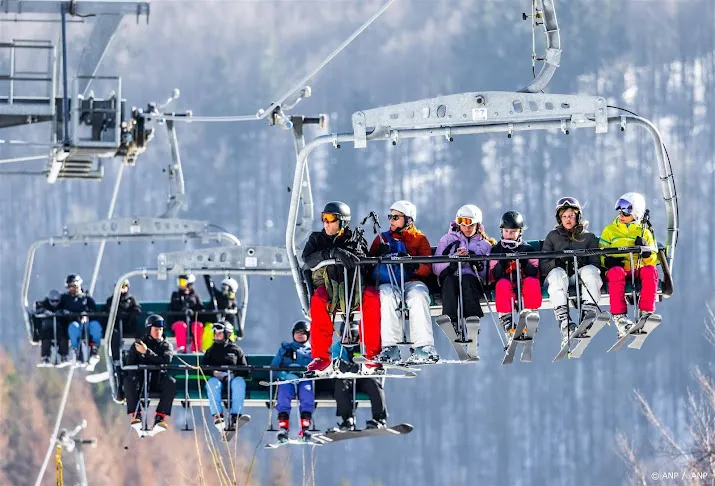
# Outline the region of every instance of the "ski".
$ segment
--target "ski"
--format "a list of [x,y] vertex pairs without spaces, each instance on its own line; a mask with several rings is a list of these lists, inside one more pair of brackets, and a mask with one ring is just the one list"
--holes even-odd
[[635,335],[634,340],[630,343],[628,347],[634,349],[640,349],[651,332],[660,325],[662,321],[662,316],[655,314],[651,314],[647,319],[642,329],[641,333]]
[[259,384],[263,386],[279,385],[284,384],[296,384],[303,381],[314,381],[328,379],[353,379],[376,378],[407,379],[414,378],[418,375],[415,372],[411,371],[403,374],[397,374],[375,373],[371,374],[355,373],[348,373],[332,372],[325,375],[314,377],[307,377],[289,380],[268,382],[269,381],[260,381]]
[[96,373],[94,374],[90,374],[85,377],[85,380],[90,383],[94,384],[102,382],[109,380],[109,374],[108,370],[103,372]]
[[[618,339],[616,343],[608,350],[608,352],[620,350],[630,338],[645,333],[647,338],[647,332],[643,329],[647,321],[651,320],[654,322],[661,320],[661,316],[656,314],[651,314],[647,316],[639,319],[628,331],[625,335]],[[641,345],[645,338],[638,340],[639,344]],[[655,328],[654,326],[651,330]]]
[[[458,337],[450,318],[446,315],[436,316],[435,321],[440,328],[450,341],[460,361],[468,362],[471,361],[478,361],[478,357],[471,357],[465,348],[465,344],[473,343],[471,340],[463,341]],[[436,363],[442,362],[441,360]]]
[[407,372],[412,372],[421,371],[421,369],[414,367],[416,364],[407,363],[403,361],[396,362],[390,363],[384,363],[372,360],[369,360],[363,356],[359,355],[353,357],[353,362],[361,365],[366,364],[373,364],[382,366],[385,370],[392,369],[401,370]]
[[464,323],[466,327],[467,335],[467,353],[471,360],[477,361],[479,360],[478,351],[478,341],[480,330],[480,318],[476,316],[472,316],[466,318]]
[[400,424],[392,427],[346,431],[329,431],[322,434],[313,434],[314,439],[323,441],[325,443],[331,443],[340,441],[365,437],[387,436],[404,435],[408,434],[413,430],[413,426],[409,424]]
[[279,441],[275,443],[265,444],[264,449],[277,449],[281,447],[288,446],[320,446],[326,443],[314,437],[315,436],[311,436],[311,439],[291,438],[283,441]]
[[[561,348],[559,352],[551,362],[556,362],[562,360],[567,356],[571,357],[573,354],[571,351],[571,345],[578,340],[578,343],[574,349],[579,348],[581,340],[591,339],[585,335],[584,335],[587,328],[598,320],[605,318],[607,323],[610,318],[610,314],[606,312],[603,312],[591,318],[584,319],[579,326],[570,336],[566,343]],[[580,356],[584,350],[580,350],[579,355]]]
[[520,343],[525,343],[526,341],[522,334],[526,326],[527,320],[527,315],[533,311],[528,309],[520,312],[517,326],[505,350],[505,355],[503,359],[502,365],[508,365],[512,363],[516,352],[517,345]]
[[521,357],[521,362],[532,362],[533,342],[534,338],[539,326],[540,318],[539,314],[536,312],[530,312],[526,318],[526,330],[525,335],[527,339],[523,346]]
[[249,415],[241,415],[237,420],[232,429],[225,429],[221,435],[222,440],[226,442],[230,441],[239,429],[240,429],[244,426],[250,422],[251,418]]
[[576,344],[576,347],[571,351],[570,357],[577,359],[581,357],[583,353],[595,335],[604,327],[609,324],[611,316],[609,312],[603,311],[605,312],[600,313],[593,322],[591,326],[580,338]]

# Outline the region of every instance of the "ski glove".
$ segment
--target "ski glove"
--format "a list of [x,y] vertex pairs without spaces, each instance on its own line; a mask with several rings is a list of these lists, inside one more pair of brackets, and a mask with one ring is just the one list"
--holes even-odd
[[619,266],[624,268],[625,263],[623,259],[609,256],[605,256],[607,257],[604,257],[604,266],[608,269]]
[[381,243],[379,244],[377,252],[378,256],[383,256],[388,254],[391,253],[391,248],[389,244],[385,243]]
[[474,262],[473,263],[474,267],[476,268],[477,272],[481,272],[483,271],[485,267],[484,263],[486,263],[482,260]]
[[359,261],[359,257],[356,255],[342,248],[333,248],[331,251],[331,258],[335,259],[343,265],[346,269],[350,270],[354,269]]
[[498,260],[495,264],[492,270],[492,274],[495,281],[499,280],[503,277],[505,273],[505,269],[504,262],[503,260]]
[[[637,246],[649,246],[645,240],[640,236],[639,236],[635,238],[634,245]],[[652,255],[652,251],[644,251],[640,254],[644,259],[648,258]]]
[[526,261],[524,265],[524,272],[527,277],[537,277],[538,273],[538,268],[528,261]]

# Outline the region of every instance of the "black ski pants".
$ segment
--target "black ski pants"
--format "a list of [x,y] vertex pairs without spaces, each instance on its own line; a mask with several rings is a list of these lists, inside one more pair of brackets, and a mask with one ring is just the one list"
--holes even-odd
[[334,397],[336,401],[337,407],[336,415],[340,417],[344,420],[353,416],[353,381],[357,382],[357,392],[361,392],[366,393],[369,397],[371,402],[372,416],[374,420],[386,420],[387,414],[384,391],[382,383],[379,379],[373,378],[362,378],[357,380],[347,379],[335,379]]
[[[50,357],[52,343],[55,338],[55,326],[53,322],[53,317],[46,317],[41,319],[40,338],[41,336],[41,357]],[[57,318],[56,325],[57,339],[60,355],[65,356],[68,354],[69,346],[69,337],[67,331],[67,323],[62,319]]]
[[[165,373],[155,371],[149,373],[149,393],[159,393],[159,402],[156,408],[156,412],[164,414],[168,416],[171,415],[172,403],[176,393],[176,380]],[[143,389],[144,376],[143,372],[130,371],[124,379],[124,385],[127,407],[127,413],[133,413],[138,410],[137,406],[140,399],[144,397],[144,387]]]
[[[483,313],[480,303],[480,299],[484,299],[480,284],[474,275],[462,275],[463,316],[466,318],[474,316],[483,317]],[[442,286],[442,292],[443,314],[448,315],[453,323],[457,323],[459,290],[459,277],[454,273],[448,275],[443,279]]]

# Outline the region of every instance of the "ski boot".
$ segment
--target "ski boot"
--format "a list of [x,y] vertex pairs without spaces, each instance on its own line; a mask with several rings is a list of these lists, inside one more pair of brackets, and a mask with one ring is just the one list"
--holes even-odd
[[335,433],[351,431],[355,430],[355,422],[353,417],[349,417],[347,418],[343,418],[342,422],[335,427],[329,431]]
[[414,364],[433,362],[439,362],[439,356],[434,346],[432,345],[424,345],[426,346],[421,346],[414,349],[410,357],[408,358],[407,363]]
[[130,414],[131,417],[130,422],[130,427],[135,430],[140,437],[144,436],[142,431],[143,425],[141,412],[136,412],[138,413]]
[[401,357],[399,347],[395,345],[383,347],[381,351],[374,359],[375,361],[388,364],[397,363],[401,361]]
[[311,424],[311,417],[302,417],[300,421],[301,425],[301,430],[298,435],[302,440],[307,441],[311,440],[312,435],[309,429]]
[[289,425],[290,421],[285,412],[280,412],[278,421],[279,431],[276,436],[277,442],[285,442],[289,440]]
[[[582,302],[581,309],[582,309],[581,316],[581,322],[588,319],[591,319],[595,321],[596,317],[600,314],[600,310],[598,306],[594,303],[588,302]],[[592,322],[584,331],[584,336],[587,335],[593,324]]]
[[305,376],[309,378],[313,377],[317,377],[327,375],[334,371],[333,362],[328,358],[317,357],[312,360],[308,365],[306,369]]
[[51,367],[52,365],[50,361],[50,357],[46,356],[44,356],[40,359],[42,360],[37,364],[37,367]]
[[73,360],[71,356],[69,354],[65,355],[59,355],[58,360],[58,362],[56,366],[58,368],[63,368],[72,365]]
[[510,343],[514,336],[515,330],[515,326],[513,322],[512,315],[511,313],[507,313],[499,316],[499,320],[504,330],[507,345]]
[[613,316],[614,320],[617,330],[617,335],[619,339],[626,335],[629,329],[634,325],[633,321],[628,318],[626,314],[618,314]]
[[165,415],[157,413],[155,416],[154,425],[152,429],[152,435],[154,435],[162,432],[168,430],[168,424],[165,419]]
[[366,429],[383,429],[387,427],[387,424],[386,419],[373,419],[375,418],[366,421]]
[[100,360],[99,352],[99,348],[95,343],[90,344],[89,353],[90,355],[87,364],[86,370],[91,373],[93,372],[96,366]]
[[565,346],[569,339],[569,337],[573,335],[577,328],[576,324],[572,321],[569,313],[568,306],[564,305],[555,308],[554,311],[557,322],[558,322],[562,340],[561,341],[561,347]]
[[225,424],[223,414],[219,413],[219,414],[214,415],[214,425],[219,432],[219,433],[223,433],[225,429]]

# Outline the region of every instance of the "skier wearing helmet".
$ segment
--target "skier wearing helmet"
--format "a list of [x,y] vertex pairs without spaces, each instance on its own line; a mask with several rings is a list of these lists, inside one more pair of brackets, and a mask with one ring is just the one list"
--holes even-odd
[[[309,430],[315,405],[314,381],[302,381],[295,384],[278,384],[276,409],[278,413],[278,419],[279,431],[276,438],[280,443],[289,439],[291,403],[294,398],[298,397],[300,414],[300,428],[299,437],[306,440],[310,438]],[[306,367],[311,361],[311,349],[309,341],[310,333],[310,323],[305,320],[299,320],[292,326],[292,341],[284,341],[271,363],[270,367]],[[297,379],[298,375],[283,370],[278,376],[279,380]]]
[[[89,320],[88,313],[96,312],[96,304],[94,300],[82,287],[83,280],[79,274],[69,274],[66,280],[67,293],[62,294],[59,307],[70,314],[71,321],[68,326],[68,335],[76,357],[78,361],[87,363],[87,371],[93,370],[100,358],[98,352],[102,335],[102,327],[97,319]],[[89,356],[82,356],[80,342],[84,343],[86,335],[90,336],[88,344]]]
[[189,347],[187,341],[188,326],[186,322],[191,322],[192,312],[196,312],[203,309],[203,305],[199,296],[195,293],[194,286],[196,278],[193,274],[179,275],[177,281],[178,289],[172,293],[168,310],[185,318],[174,322],[171,327],[176,339],[177,349],[179,353],[201,351],[200,347],[203,328],[203,323],[199,322],[197,318],[193,319],[191,330],[191,346]]
[[[518,339],[522,336],[513,336],[516,327],[511,314],[518,299],[516,295],[517,279],[521,279],[521,288],[523,299],[524,309],[538,310],[542,302],[542,298],[539,277],[538,259],[520,260],[521,275],[516,274],[516,260],[490,260],[490,270],[495,286],[495,306],[508,341],[513,337]],[[520,252],[533,252],[534,250],[531,246],[523,242],[523,232],[526,228],[522,214],[516,211],[506,211],[500,220],[501,240],[494,245],[491,251],[491,255]]]
[[[569,286],[579,284],[582,314],[582,319],[595,319],[599,312],[597,305],[600,298],[602,282],[600,272],[600,256],[578,257],[578,276],[576,276],[573,258],[541,259],[539,267],[540,273],[547,276],[545,281],[562,337],[562,347],[566,344],[570,335],[578,328],[570,317],[567,299]],[[594,249],[599,247],[598,237],[587,230],[588,221],[583,220],[581,203],[574,197],[562,197],[557,202],[555,207],[556,227],[547,234],[541,251],[560,251],[580,249]]]
[[[228,277],[221,280],[221,292],[214,292],[216,303],[216,308],[219,312],[215,316],[216,320],[224,319],[226,322],[230,322],[239,333],[239,337],[243,337],[237,317],[238,313],[238,307],[236,299],[236,295],[239,285],[237,281],[233,278]],[[201,349],[206,350],[211,346],[214,340],[213,325],[211,322],[205,322],[203,329],[201,341]],[[236,336],[231,337],[234,341]]]
[[[69,354],[69,338],[67,330],[67,321],[58,317],[61,311],[60,305],[61,295],[58,291],[53,289],[48,294],[46,298],[42,301],[35,303],[34,321],[35,325],[35,333],[41,338],[41,362],[36,366],[41,367],[50,367],[54,365],[58,367],[64,367],[71,364],[71,360]],[[57,348],[57,354],[55,357],[56,362],[51,362],[51,353],[53,345],[53,340]]]
[[[232,430],[242,415],[246,391],[246,385],[244,377],[248,376],[248,372],[244,370],[237,370],[232,372],[233,377],[228,385],[228,372],[213,370],[213,375],[206,383],[205,388],[209,403],[209,408],[214,420],[215,427],[222,433],[226,430]],[[214,342],[205,352],[202,362],[203,366],[247,366],[247,359],[242,348],[229,340],[234,330],[233,325],[225,321],[221,321],[213,324]],[[230,385],[231,393],[231,401],[229,405],[231,417],[231,422],[227,428],[224,418],[222,399],[223,388]]]
[[[643,195],[629,191],[618,199],[615,206],[618,215],[611,224],[607,225],[602,232],[599,243],[600,248],[636,246],[648,246],[654,250],[633,255],[635,278],[640,281],[641,289],[638,301],[640,319],[655,312],[655,304],[658,282],[656,243],[653,233],[642,223],[646,210],[646,203]],[[619,338],[623,336],[634,323],[627,316],[628,307],[625,298],[626,279],[631,277],[631,259],[629,254],[603,256],[603,264],[606,270],[611,311],[615,321]]]
[[[307,370],[316,376],[328,374],[334,371],[330,354],[330,348],[334,332],[332,314],[338,310],[346,311],[346,317],[360,306],[360,290],[355,285],[355,290],[350,297],[352,305],[350,309],[346,309],[345,294],[344,269],[348,270],[348,285],[352,284],[359,259],[367,254],[367,244],[363,238],[349,227],[351,213],[348,205],[340,201],[326,203],[321,215],[324,230],[311,233],[303,251],[302,258],[307,268],[313,268],[324,260],[335,259],[339,264],[326,266],[312,273],[312,282],[315,289],[310,301],[311,331],[310,337],[313,361],[308,365]],[[364,266],[359,268],[363,275],[362,304],[363,334],[359,338],[364,342],[366,358],[370,360],[380,351],[380,303],[378,291],[366,283]],[[373,373],[378,367],[368,363],[362,371]]]
[[[413,363],[436,362],[440,359],[435,348],[430,311],[430,298],[428,289],[424,281],[431,273],[431,264],[404,263],[402,268],[404,269],[404,295],[409,314],[410,336],[414,344],[413,353],[407,361]],[[369,252],[369,256],[382,256],[390,254],[401,256],[431,256],[431,246],[425,235],[415,227],[416,215],[416,206],[409,201],[399,200],[392,205],[388,217],[390,224],[389,230],[377,236],[373,242]],[[382,264],[375,267],[374,277],[379,281],[381,312],[381,329],[382,349],[377,361],[388,363],[401,361],[400,351],[397,345],[403,338],[402,322],[397,310],[399,308],[398,299],[401,289],[395,288],[389,278],[388,268],[392,268],[398,287],[402,279],[399,265]]]
[[[449,230],[439,241],[435,254],[443,256],[449,255],[468,256],[489,255],[492,247],[497,242],[487,236],[483,226],[482,211],[476,205],[468,204],[458,208],[455,219],[450,224]],[[463,318],[476,318],[477,322],[483,315],[479,298],[485,298],[478,277],[483,284],[487,278],[486,261],[480,261],[469,263],[463,263],[461,268],[462,280]],[[459,287],[458,264],[454,263],[436,263],[432,265],[433,272],[438,276],[439,283],[442,289],[443,314],[449,317],[456,330],[457,324]]]

